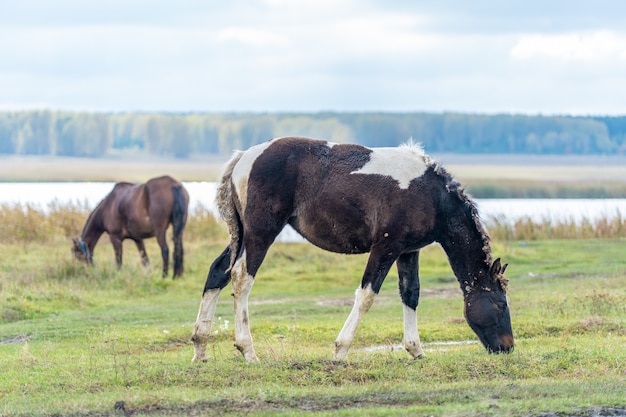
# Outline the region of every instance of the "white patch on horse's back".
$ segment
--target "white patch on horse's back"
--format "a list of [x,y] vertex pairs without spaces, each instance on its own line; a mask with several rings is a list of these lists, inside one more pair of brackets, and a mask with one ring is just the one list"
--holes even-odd
[[408,189],[411,181],[416,178],[422,176],[428,167],[428,158],[420,147],[414,146],[402,146],[394,148],[371,148],[370,160],[362,167],[350,174],[361,174],[365,175],[372,174],[388,176],[397,181],[401,189]]
[[282,138],[277,138],[251,147],[245,151],[232,172],[232,180],[237,194],[243,209],[245,211],[247,199],[247,189],[249,176],[253,165],[257,158],[274,142]]

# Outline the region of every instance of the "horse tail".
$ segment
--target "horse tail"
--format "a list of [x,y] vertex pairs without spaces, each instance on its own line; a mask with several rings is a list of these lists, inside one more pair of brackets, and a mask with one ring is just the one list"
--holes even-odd
[[173,241],[174,239],[174,277],[181,276],[184,271],[183,231],[187,220],[187,208],[188,204],[186,192],[181,184],[177,183],[172,186],[172,190],[174,201],[172,211]]
[[242,243],[243,228],[240,216],[235,205],[234,193],[232,181],[233,170],[243,155],[243,151],[237,151],[226,165],[223,172],[217,189],[216,202],[221,217],[227,224],[230,236],[230,242],[229,246],[230,252],[230,260],[228,270],[233,266],[235,261],[239,255],[241,249]]

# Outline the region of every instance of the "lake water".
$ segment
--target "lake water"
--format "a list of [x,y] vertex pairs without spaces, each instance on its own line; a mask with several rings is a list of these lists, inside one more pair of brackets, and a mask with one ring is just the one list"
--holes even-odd
[[[521,218],[530,218],[537,221],[549,220],[553,222],[558,221],[572,220],[577,222],[583,219],[594,220],[602,217],[613,218],[618,215],[626,218],[626,199],[475,199],[482,217],[487,224],[493,218],[511,222]],[[92,209],[113,189],[114,182],[52,182],[50,183],[0,183],[0,204],[23,205],[29,204],[44,211],[52,201],[62,205],[73,203]],[[190,195],[190,210],[201,206],[215,212],[214,202],[216,191],[216,182],[183,182]],[[279,239],[283,241],[297,240],[295,231],[287,229]]]

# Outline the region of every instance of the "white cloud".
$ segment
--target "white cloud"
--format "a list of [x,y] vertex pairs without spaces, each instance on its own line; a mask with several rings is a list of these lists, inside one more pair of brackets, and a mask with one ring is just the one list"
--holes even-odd
[[626,95],[626,33],[620,29],[624,14],[590,6],[581,9],[559,1],[541,6],[533,0],[514,7],[501,2],[422,1],[386,2],[375,0],[232,0],[228,2],[185,0],[175,4],[164,0],[130,2],[119,0],[85,2],[62,0],[51,6],[39,0],[23,0],[27,2],[0,2],[0,108],[23,107],[42,103],[54,108],[114,110],[163,110],[274,111],[278,110],[487,111],[626,113],[626,103],[619,99]]
[[229,27],[219,31],[217,35],[217,40],[222,41],[236,41],[250,46],[261,47],[274,45],[277,46],[285,46],[289,44],[288,39],[283,36],[276,34],[266,30],[246,27]]
[[596,31],[587,33],[549,34],[543,34],[525,35],[520,38],[510,52],[511,57],[518,60],[526,60],[536,58],[546,58],[567,61],[573,61],[626,60],[626,35],[608,31]]
[[421,32],[419,26],[421,19],[417,16],[410,16],[385,13],[375,15],[367,15],[343,19],[335,22],[327,29],[327,38],[336,44],[343,45],[344,50],[356,53],[373,55],[378,53],[389,54],[410,54],[421,50],[437,48],[441,42],[441,36]]

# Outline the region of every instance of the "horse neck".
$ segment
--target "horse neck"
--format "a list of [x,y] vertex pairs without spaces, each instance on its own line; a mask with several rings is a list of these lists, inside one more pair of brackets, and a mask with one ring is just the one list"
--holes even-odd
[[104,229],[102,226],[102,209],[100,204],[89,216],[87,220],[81,233],[81,238],[89,250],[91,253],[95,245],[100,236],[104,233]]
[[439,242],[446,253],[450,264],[465,296],[476,286],[486,282],[489,278],[489,271],[491,260],[491,250],[488,238],[474,213],[470,212],[466,206],[454,211],[452,215],[446,216],[445,223]]

